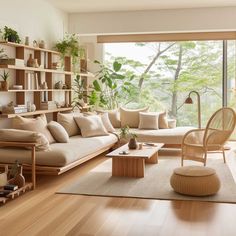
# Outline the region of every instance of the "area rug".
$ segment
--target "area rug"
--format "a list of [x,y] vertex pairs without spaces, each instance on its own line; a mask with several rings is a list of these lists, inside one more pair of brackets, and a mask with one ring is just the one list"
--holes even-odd
[[[66,186],[56,193],[65,194],[92,195],[93,196],[122,197],[126,197],[150,199],[173,200],[190,200],[205,201],[229,203],[236,203],[236,184],[230,171],[226,163],[225,165],[221,156],[208,158],[207,162],[207,166],[215,169],[221,181],[221,187],[219,191],[216,195],[204,197],[194,197],[182,195],[174,192],[170,185],[169,181],[173,171],[173,169],[180,166],[180,157],[166,157],[159,158],[159,164],[146,164],[145,169],[145,178],[139,178],[113,177],[111,175],[111,158],[105,161],[70,185]],[[190,164],[201,165],[200,163],[194,162],[185,162],[185,165]]]

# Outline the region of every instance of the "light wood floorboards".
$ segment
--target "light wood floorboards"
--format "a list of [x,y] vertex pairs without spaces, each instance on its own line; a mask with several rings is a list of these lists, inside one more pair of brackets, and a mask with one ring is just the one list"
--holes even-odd
[[36,235],[79,235],[88,236],[92,235],[107,236],[147,236],[151,235],[170,236],[206,236],[210,235],[219,236],[223,235],[228,236],[236,236],[236,204],[227,204],[200,202],[182,201],[168,201],[121,198],[113,198],[71,195],[55,194],[56,191],[65,185],[73,182],[78,178],[106,159],[100,156],[60,176],[46,176],[38,177],[37,182],[37,189],[26,194],[0,207],[0,236],[21,235],[25,235],[29,236]]

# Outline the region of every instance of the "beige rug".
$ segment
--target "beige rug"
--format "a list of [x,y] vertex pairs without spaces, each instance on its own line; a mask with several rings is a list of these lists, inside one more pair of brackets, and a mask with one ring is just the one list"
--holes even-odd
[[[99,196],[120,197],[126,197],[150,199],[175,200],[187,200],[210,201],[215,202],[236,203],[236,185],[227,164],[223,163],[222,157],[218,155],[218,156],[208,158],[207,166],[214,168],[217,172],[221,181],[221,187],[219,192],[215,196],[201,197],[193,197],[181,195],[174,192],[170,186],[169,182],[173,169],[180,166],[180,157],[161,157],[158,164],[146,164],[145,174],[144,178],[111,177],[111,159],[107,160],[77,180],[77,181],[70,185],[65,187],[56,193]],[[190,162],[187,164],[193,164],[197,165],[202,164],[195,162]]]

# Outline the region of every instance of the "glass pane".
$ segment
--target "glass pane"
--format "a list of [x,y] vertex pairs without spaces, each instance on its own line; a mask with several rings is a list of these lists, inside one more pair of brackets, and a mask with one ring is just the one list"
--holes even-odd
[[[204,127],[209,118],[215,111],[221,107],[222,103],[222,41],[192,41],[190,42],[174,42],[152,43],[119,43],[105,44],[105,63],[111,66],[115,59],[122,63],[122,72],[126,75],[126,79],[133,85],[131,92],[127,93],[124,91],[119,93],[119,104],[131,108],[149,106],[149,110],[156,111],[168,110],[169,117],[177,118],[177,125],[198,126],[197,112],[197,102],[195,94],[192,94],[193,104],[183,104],[190,91],[194,90],[200,93],[201,101],[201,105],[202,123]],[[133,79],[129,81],[130,76]],[[118,82],[122,84],[123,80]]]

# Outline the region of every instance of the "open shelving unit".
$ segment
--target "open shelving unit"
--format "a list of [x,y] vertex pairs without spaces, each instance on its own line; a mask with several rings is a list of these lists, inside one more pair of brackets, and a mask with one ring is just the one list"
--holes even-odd
[[[29,50],[33,54],[33,58],[38,60],[39,65],[44,64],[44,67],[33,67],[10,65],[0,65],[0,70],[15,70],[15,77],[16,75],[15,84],[18,85],[23,85],[23,90],[10,89],[7,91],[0,91],[2,93],[16,93],[16,105],[26,105],[26,93],[33,93],[33,102],[36,107],[36,112],[30,112],[14,114],[1,114],[0,118],[11,118],[17,115],[24,116],[32,116],[41,114],[46,113],[54,113],[52,117],[56,117],[56,113],[63,111],[68,111],[72,109],[72,95],[73,89],[72,78],[74,74],[72,71],[71,59],[68,55],[64,59],[64,70],[58,69],[53,69],[53,66],[52,66],[55,55],[58,57],[60,54],[59,52],[43,48],[29,46],[27,45],[8,42],[0,42],[0,45],[11,47],[15,48],[15,58],[24,60],[25,65],[27,60],[26,55],[26,51]],[[41,110],[41,104],[43,96],[47,93],[47,101],[53,101],[53,94],[57,92],[64,92],[64,96],[65,106],[60,108],[47,110]],[[47,84],[47,89],[26,89],[27,72],[32,72],[36,74],[40,85],[42,83],[42,78]],[[55,89],[54,74],[59,74],[64,76],[64,84],[66,85],[66,89]],[[81,78],[85,79],[89,77],[93,77],[93,74],[89,72],[85,73],[79,73]],[[44,61],[41,61],[43,57]]]

